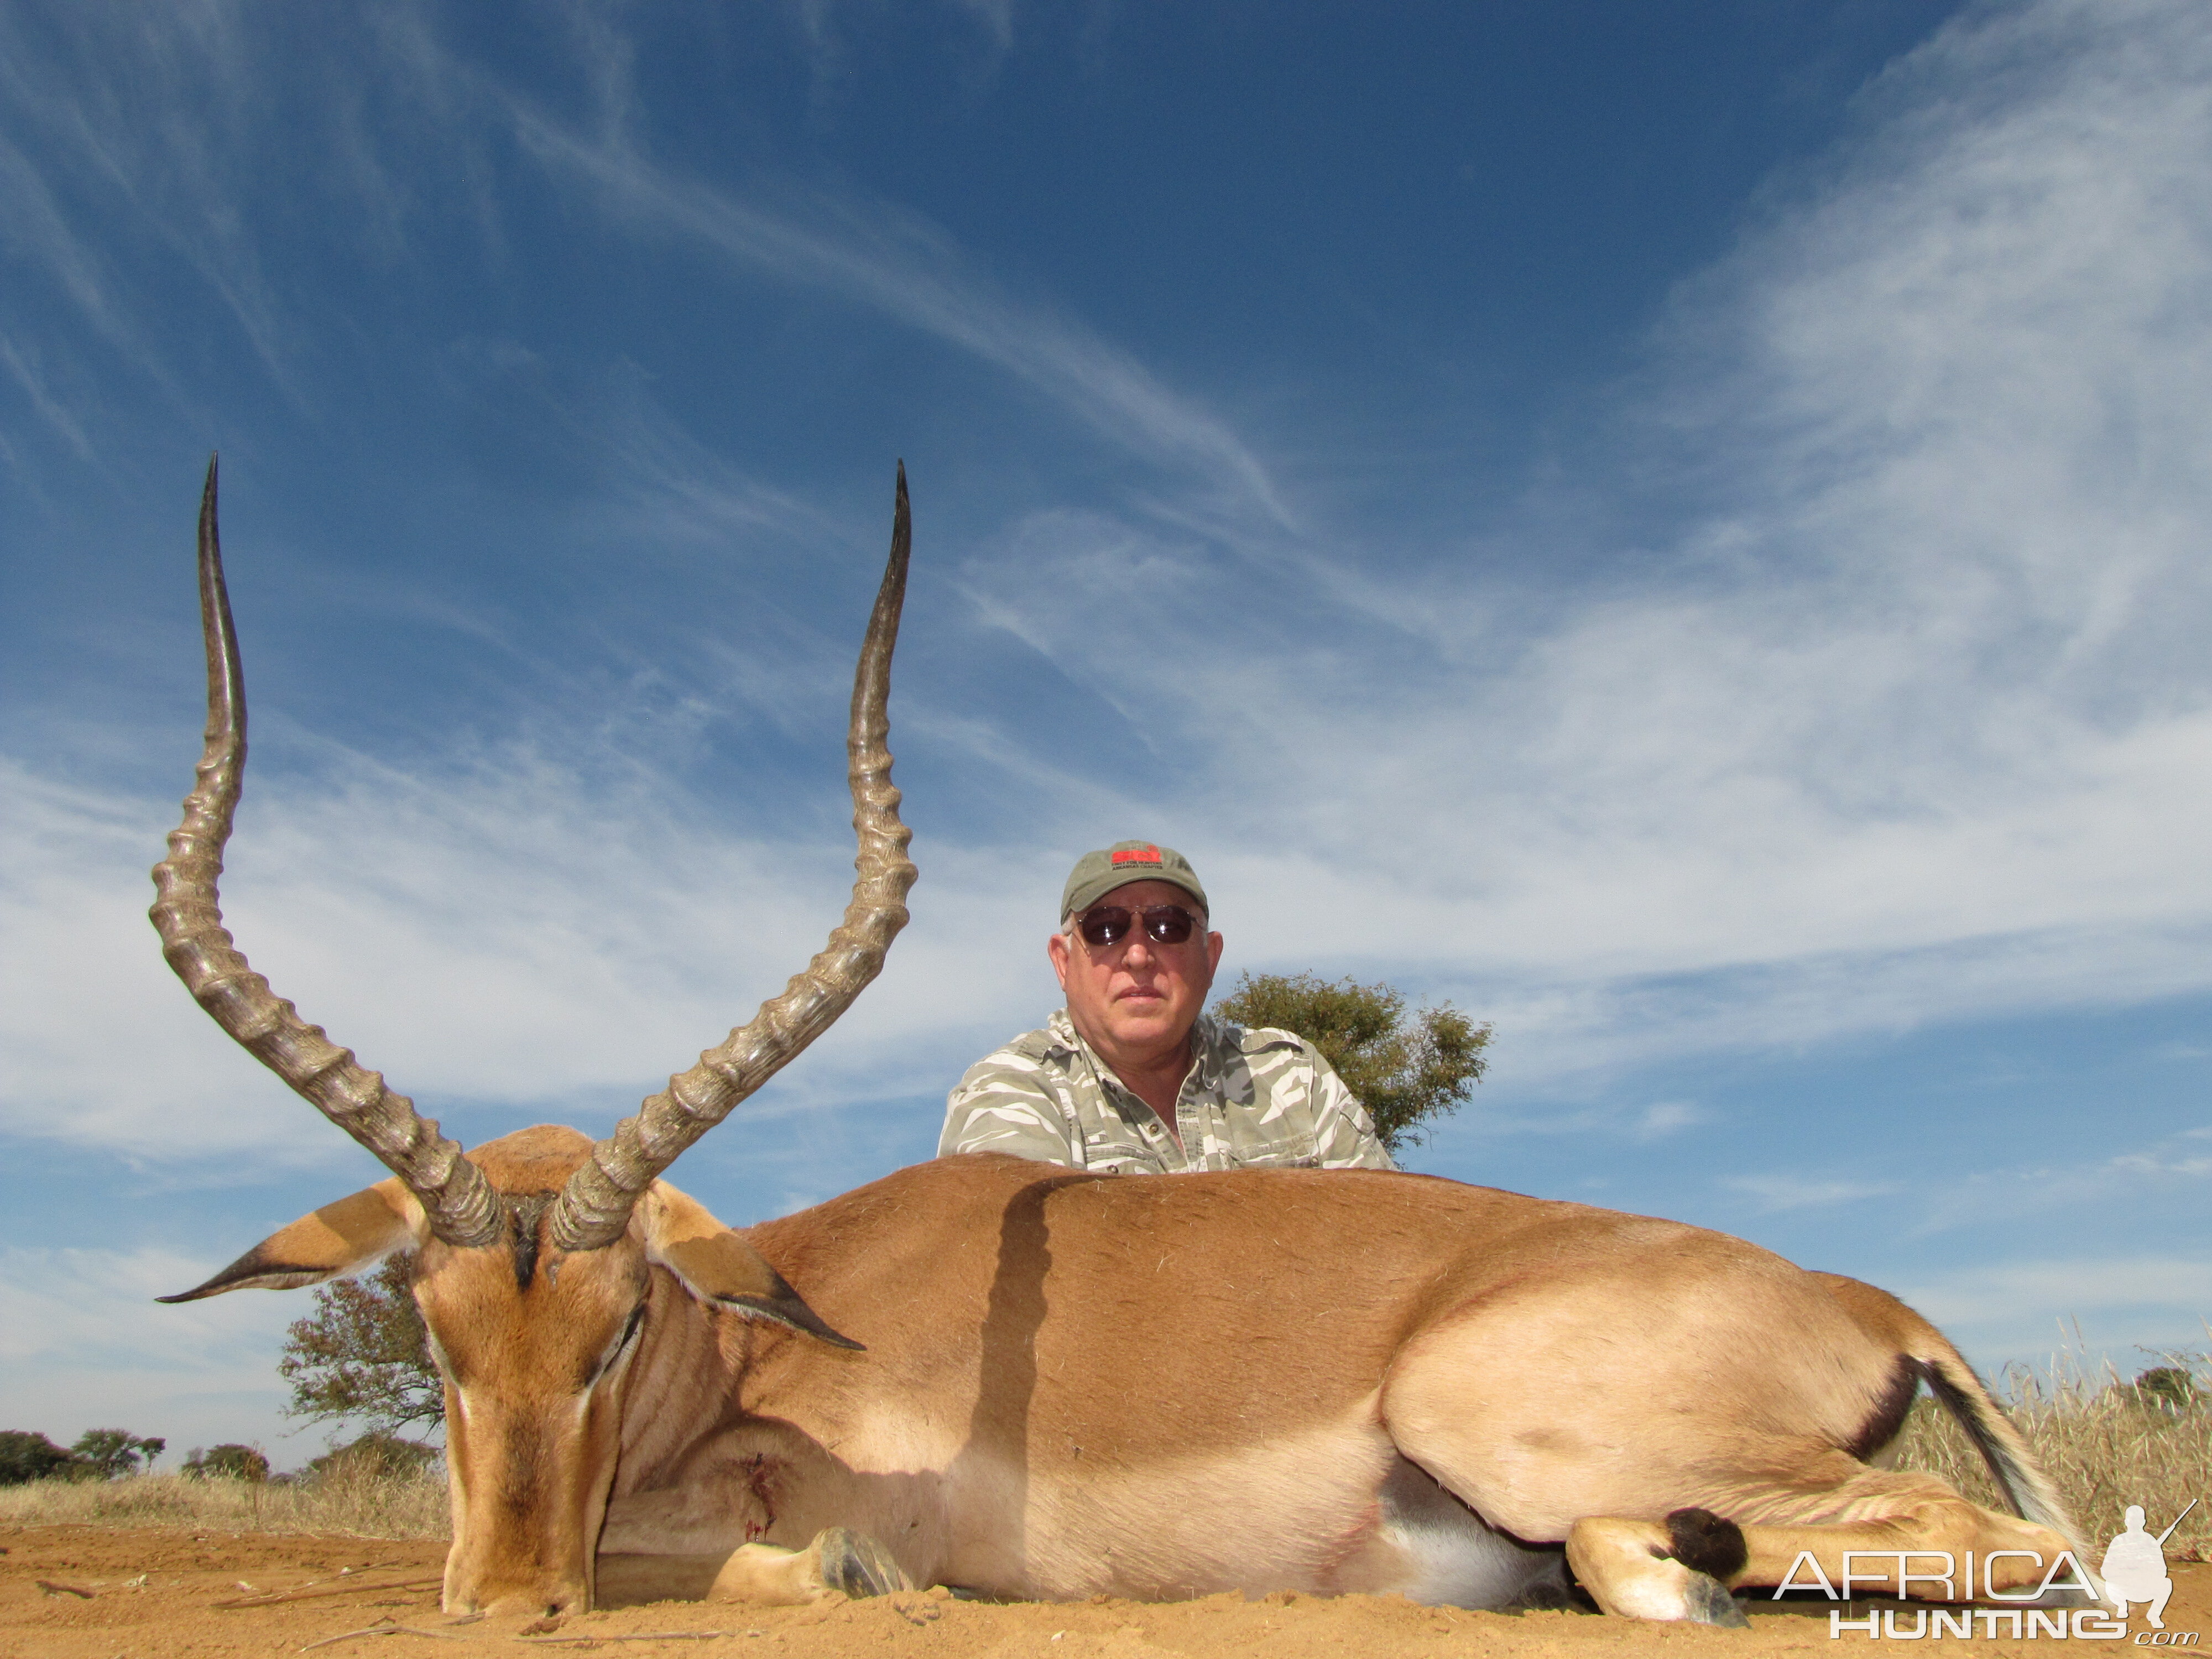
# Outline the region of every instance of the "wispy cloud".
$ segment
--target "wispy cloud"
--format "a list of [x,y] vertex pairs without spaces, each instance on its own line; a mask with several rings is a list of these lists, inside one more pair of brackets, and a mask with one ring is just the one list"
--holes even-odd
[[2191,1199],[2212,1176],[2212,1160],[2185,1144],[2195,1137],[2185,1132],[2144,1145],[2114,1146],[2109,1139],[2094,1135],[2063,1136],[2044,1155],[1985,1168],[1946,1180],[1928,1190],[1917,1233],[1926,1235],[2056,1213],[2078,1214],[2111,1205],[2122,1212],[2149,1217],[2159,1212],[2149,1206],[2160,1199]]
[[2002,1330],[2019,1333],[2010,1345],[2016,1353],[2057,1346],[2062,1334],[2055,1322],[2149,1308],[2175,1309],[2171,1339],[2178,1343],[2202,1340],[2204,1318],[2212,1312],[2212,1261],[2176,1255],[2136,1254],[2092,1259],[2027,1261],[1948,1273],[1895,1288],[1912,1306],[1959,1339],[1986,1342],[1988,1333]]
[[36,363],[35,354],[27,356],[12,338],[0,332],[0,363],[4,365],[37,413],[59,433],[80,458],[88,458],[92,452],[81,424],[58,398],[52,395]]
[[[131,336],[110,296],[108,280],[97,254],[70,224],[47,179],[20,143],[0,141],[0,188],[9,210],[0,217],[13,252],[22,262],[41,267],[91,328],[112,343],[125,343]],[[29,103],[33,90],[22,82],[22,61],[10,53],[0,55],[0,85],[5,85],[13,105]]]
[[1238,517],[1255,513],[1280,529],[1293,523],[1263,464],[1224,422],[1170,389],[1127,353],[1042,304],[1020,301],[1004,293],[934,226],[893,204],[795,192],[778,210],[739,199],[657,166],[622,138],[580,133],[513,94],[501,93],[524,148],[544,164],[591,184],[612,214],[689,236],[744,265],[796,283],[836,292],[973,354],[1030,386],[1064,414],[1172,471],[1195,471],[1213,487],[1215,509]]
[[1754,1198],[1762,1213],[1845,1204],[1896,1193],[1899,1189],[1893,1183],[1812,1178],[1786,1173],[1726,1177],[1722,1185]]
[[[154,1309],[153,1297],[198,1283],[211,1267],[165,1251],[32,1249],[0,1248],[0,1362],[9,1375],[9,1407],[19,1421],[66,1443],[92,1426],[124,1426],[169,1441],[162,1467],[175,1468],[191,1445],[260,1439],[283,1393],[271,1361],[284,1326],[307,1311],[304,1298],[241,1294],[173,1309]],[[279,1444],[268,1447],[280,1467],[305,1462],[319,1446],[299,1452]]]
[[[229,858],[225,915],[250,958],[289,997],[404,1090],[447,1103],[455,1132],[478,1139],[469,1103],[538,1103],[602,1128],[750,1012],[814,953],[842,911],[850,883],[850,845],[791,842],[726,830],[599,752],[590,774],[522,753],[462,773],[407,775],[338,756],[334,773],[257,787]],[[204,1159],[251,1148],[265,1159],[327,1162],[342,1139],[222,1036],[168,974],[143,915],[145,873],[171,812],[164,804],[91,794],[13,766],[0,773],[15,807],[0,833],[0,866],[21,876],[0,896],[0,923],[13,943],[0,967],[0,1124],[12,1133],[112,1148],[128,1158]],[[945,848],[933,854],[915,928],[871,992],[775,1091],[781,1109],[940,1089],[977,1053],[1049,1007],[1043,963],[1003,945],[1041,932],[1001,859]]]
[[[116,267],[118,248],[188,268],[224,307],[270,378],[296,403],[313,403],[306,356],[313,332],[265,270],[270,223],[237,204],[277,189],[297,198],[304,183],[270,162],[272,143],[299,144],[298,124],[311,123],[336,160],[331,178],[304,187],[328,211],[331,186],[345,192],[342,223],[386,262],[402,260],[425,187],[472,201],[486,252],[501,257],[499,171],[514,149],[621,234],[681,237],[752,273],[870,310],[1005,373],[1070,422],[1104,437],[1178,481],[1179,511],[1207,513],[1220,528],[1289,529],[1293,516],[1264,461],[1226,420],[1048,301],[1013,296],[939,228],[913,210],[851,190],[769,182],[748,197],[655,161],[636,130],[632,40],[599,13],[579,7],[564,13],[586,88],[581,115],[568,119],[453,52],[424,15],[404,11],[370,21],[326,58],[295,63],[296,47],[265,39],[249,12],[218,6],[88,33],[73,52],[0,26],[0,191],[9,240],[109,343],[169,384],[166,353],[146,319],[152,299],[134,269]],[[1011,38],[1012,9],[982,0],[965,9],[994,41]],[[416,120],[378,125],[365,106],[376,96],[398,99]]]
[[1632,1133],[1636,1139],[1648,1143],[1669,1137],[1711,1121],[1711,1113],[1692,1102],[1665,1102],[1650,1104],[1637,1117]]
[[71,31],[48,31],[27,14],[0,20],[0,193],[13,246],[21,264],[41,273],[94,333],[176,401],[182,401],[170,356],[149,319],[162,311],[149,270],[188,270],[220,304],[272,382],[296,404],[303,393],[297,361],[305,336],[266,275],[252,218],[235,210],[258,155],[253,137],[271,121],[260,102],[251,30],[238,8],[219,3],[151,15],[77,13]]

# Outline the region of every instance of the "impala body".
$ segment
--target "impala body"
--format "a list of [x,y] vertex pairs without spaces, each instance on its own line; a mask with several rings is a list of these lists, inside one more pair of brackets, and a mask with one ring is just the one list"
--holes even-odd
[[[796,1600],[942,1581],[1003,1596],[1176,1598],[1225,1590],[1389,1591],[1474,1607],[1561,1599],[1572,1575],[1610,1613],[1741,1624],[1729,1588],[1779,1583],[1807,1551],[1834,1583],[1846,1552],[2014,1551],[1996,1587],[2031,1583],[2074,1542],[2071,1523],[1971,1370],[1940,1334],[1893,1298],[1701,1229],[1392,1172],[1265,1170],[1123,1180],[983,1155],[918,1165],[786,1219],[733,1231],[659,1177],[674,1158],[828,1025],[880,967],[913,878],[884,742],[888,676],[909,540],[902,473],[890,565],[860,657],[848,751],[861,854],[846,921],[787,991],[600,1142],[558,1127],[526,1130],[464,1153],[253,975],[222,928],[215,887],[244,763],[244,707],[216,543],[212,467],[200,527],[210,696],[207,750],[153,912],[172,964],[223,1027],[392,1167],[393,1177],[305,1217],[182,1297],[312,1284],[404,1251],[446,1386],[454,1539],[445,1577],[447,1609],[551,1612],[675,1595]],[[1936,1479],[1881,1468],[1922,1381],[1959,1415],[2023,1519],[1974,1506]]]

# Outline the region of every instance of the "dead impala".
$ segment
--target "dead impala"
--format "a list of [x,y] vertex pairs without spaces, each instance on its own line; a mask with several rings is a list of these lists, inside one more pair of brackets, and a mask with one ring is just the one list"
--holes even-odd
[[[393,1176],[289,1225],[178,1302],[241,1288],[310,1285],[405,1251],[446,1389],[453,1528],[445,1606],[556,1613],[611,1601],[714,1594],[787,1601],[944,1582],[1008,1598],[1188,1597],[1225,1590],[1388,1591],[1469,1607],[1559,1598],[1571,1572],[1605,1610],[1642,1618],[1741,1624],[1729,1589],[1782,1583],[1806,1551],[1835,1583],[1846,1552],[2010,1552],[1992,1588],[2032,1585],[2076,1536],[2023,1445],[1951,1344],[1894,1298],[1705,1230],[1410,1175],[1258,1170],[1158,1179],[1108,1179],[991,1156],[911,1167],[804,1213],[737,1231],[659,1178],[679,1154],[828,1027],[879,969],[914,878],[886,745],[888,685],[910,544],[902,469],[890,559],[859,659],[848,739],[859,872],[844,921],[786,990],[597,1144],[566,1127],[526,1129],[465,1153],[255,975],[221,925],[216,884],[246,759],[243,687],[220,562],[211,464],[198,532],[210,709],[204,756],[151,911],[172,966],[224,1030],[388,1166]],[[1881,1467],[1923,1381],[1966,1427],[2021,1519],[1976,1506],[1934,1478]]]

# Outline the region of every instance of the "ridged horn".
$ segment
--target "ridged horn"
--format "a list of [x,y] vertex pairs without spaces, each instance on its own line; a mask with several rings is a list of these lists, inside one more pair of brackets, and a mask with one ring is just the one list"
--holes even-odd
[[602,1248],[623,1234],[636,1199],[679,1155],[820,1036],[878,973],[892,939],[909,918],[903,901],[918,872],[904,854],[912,833],[898,818],[899,792],[890,782],[887,709],[890,673],[904,592],[911,539],[907,486],[902,461],[897,472],[894,526],[889,558],[856,668],[848,742],[848,771],[858,842],[855,884],[844,917],[822,951],[747,1023],[622,1121],[571,1176],[554,1208],[550,1235],[557,1248],[571,1251]]
[[223,854],[241,790],[246,751],[246,711],[240,656],[223,579],[217,526],[217,469],[210,458],[198,522],[198,575],[208,676],[208,720],[196,786],[184,802],[181,825],[167,837],[171,854],[152,871],[159,897],[149,914],[162,939],[164,956],[198,1001],[233,1038],[388,1167],[423,1204],[434,1235],[460,1248],[493,1244],[503,1237],[501,1205],[485,1176],[407,1099],[387,1090],[380,1075],[361,1066],[351,1052],[331,1042],[321,1028],[308,1024],[252,969],[222,923],[218,889]]

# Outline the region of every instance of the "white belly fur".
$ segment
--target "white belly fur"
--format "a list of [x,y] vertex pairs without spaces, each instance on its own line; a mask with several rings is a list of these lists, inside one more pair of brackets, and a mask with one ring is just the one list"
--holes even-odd
[[1417,1602],[1474,1608],[1494,1607],[1521,1602],[1551,1605],[1564,1603],[1568,1584],[1564,1549],[1529,1547],[1492,1528],[1418,1467],[1401,1458],[1382,1486],[1379,1537],[1409,1565],[1413,1577],[1401,1591]]

